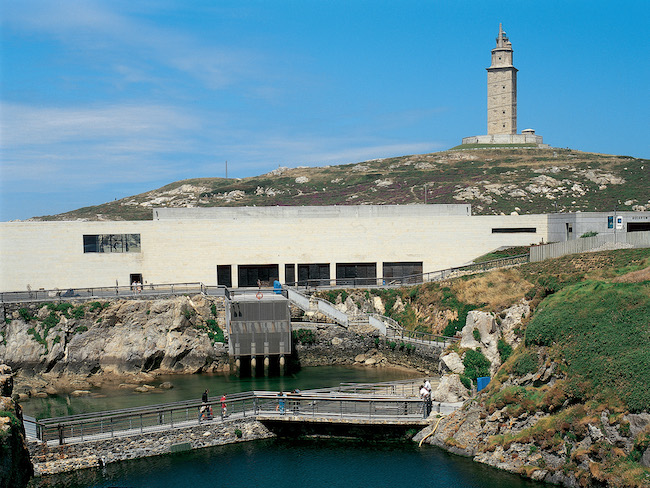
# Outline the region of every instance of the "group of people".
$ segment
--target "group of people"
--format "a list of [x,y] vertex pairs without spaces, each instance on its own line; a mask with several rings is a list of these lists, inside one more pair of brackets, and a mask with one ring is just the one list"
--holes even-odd
[[[202,405],[199,410],[199,423],[203,420],[213,420],[213,411],[210,403],[209,402],[209,391],[207,388],[202,395]],[[227,395],[223,394],[220,400],[221,406],[221,414],[222,418],[227,416],[227,409],[226,396]]]
[[[284,391],[280,391],[277,396],[278,396],[278,404],[276,405],[276,409],[281,415],[285,414],[287,395]],[[294,401],[289,403],[292,409],[295,416],[299,411],[299,401]],[[289,393],[289,395],[299,395],[301,390],[296,389]]]
[[420,387],[420,397],[423,401],[423,412],[424,418],[427,418],[430,414],[432,410],[432,400],[431,396],[432,388],[430,383],[427,378],[424,383]]
[[134,295],[136,294],[140,294],[142,291],[142,283],[138,281],[134,280],[131,285],[132,291]]

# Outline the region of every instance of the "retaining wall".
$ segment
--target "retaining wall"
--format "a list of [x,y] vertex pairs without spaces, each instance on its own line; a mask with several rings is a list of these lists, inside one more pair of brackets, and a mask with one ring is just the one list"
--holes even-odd
[[[32,442],[28,445],[36,476],[66,472],[86,468],[100,467],[105,464],[121,461],[234,443],[268,438],[275,436],[263,424],[251,418],[222,422],[218,421],[208,422],[195,426],[118,438],[106,439],[75,444],[56,445]],[[236,435],[237,429],[241,431],[241,438]]]

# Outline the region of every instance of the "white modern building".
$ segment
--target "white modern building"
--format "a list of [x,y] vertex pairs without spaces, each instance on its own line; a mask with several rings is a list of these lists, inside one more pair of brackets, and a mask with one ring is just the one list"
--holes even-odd
[[[258,279],[268,286],[275,278],[284,283],[314,279],[331,280],[366,279],[370,281],[436,271],[469,263],[476,258],[504,246],[529,245],[576,238],[588,231],[607,232],[608,218],[614,218],[613,214],[577,214],[473,216],[469,205],[390,205],[275,207],[155,208],[152,221],[0,222],[0,291],[11,291],[116,286],[127,286],[134,281],[149,284],[202,282],[207,285],[223,284],[232,287],[257,286]],[[624,212],[617,215],[622,230],[650,230],[650,212]]]

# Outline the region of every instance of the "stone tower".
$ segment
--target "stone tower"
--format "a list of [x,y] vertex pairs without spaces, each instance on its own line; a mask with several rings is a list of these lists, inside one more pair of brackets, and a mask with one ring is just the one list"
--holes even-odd
[[517,70],[513,65],[513,53],[512,46],[500,23],[498,36],[496,40],[496,46],[491,52],[491,66],[487,68],[488,92],[488,135],[503,134],[517,134]]

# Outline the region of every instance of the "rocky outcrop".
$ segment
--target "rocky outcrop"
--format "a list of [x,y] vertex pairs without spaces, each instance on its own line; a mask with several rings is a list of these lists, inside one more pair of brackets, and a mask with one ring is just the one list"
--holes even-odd
[[27,448],[21,407],[11,399],[13,388],[13,377],[11,368],[4,364],[0,364],[0,484],[0,488],[20,488],[26,486],[34,472]]
[[[381,337],[375,329],[372,333],[352,327],[348,329],[332,324],[319,324],[313,331],[313,339],[306,342],[298,342],[294,344],[295,350],[294,358],[298,360],[301,366],[314,366],[354,364],[370,367],[404,367],[416,369],[426,374],[436,371],[441,349],[434,347],[423,346],[409,347],[405,344]],[[296,324],[293,329],[297,331],[301,327]]]
[[24,369],[46,379],[46,383],[55,388],[58,382],[63,388],[82,390],[87,389],[91,383],[75,380],[93,378],[147,380],[150,374],[177,373],[191,373],[224,370],[228,368],[228,356],[224,344],[214,341],[216,327],[224,328],[223,301],[219,299],[199,295],[192,297],[182,296],[171,299],[149,300],[112,300],[104,302],[20,305],[6,311],[8,320],[0,328],[4,340],[0,345],[0,359],[16,369]]

